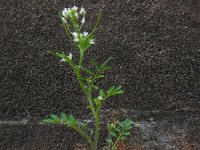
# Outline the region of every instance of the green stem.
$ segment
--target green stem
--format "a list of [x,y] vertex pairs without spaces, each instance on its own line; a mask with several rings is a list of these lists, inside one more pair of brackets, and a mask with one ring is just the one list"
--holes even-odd
[[[98,143],[99,139],[99,111],[100,113],[101,106],[96,106],[96,111],[94,116],[95,118],[95,137],[94,142],[95,146],[95,150],[97,150]],[[99,72],[99,70],[97,70],[93,77],[92,76],[91,82],[89,86],[90,86],[91,92],[92,94],[92,87],[96,78],[96,76]]]
[[81,88],[82,88],[82,89],[88,100],[90,108],[95,119],[95,134],[94,141],[92,141],[90,137],[87,136],[87,133],[85,136],[84,133],[85,132],[77,131],[83,135],[91,146],[91,147],[93,150],[97,150],[97,147],[99,139],[99,117],[100,107],[97,107],[95,111],[95,107],[92,100],[92,92],[93,86],[92,88],[95,79],[95,75],[92,79],[90,84],[89,82],[88,89],[88,91],[86,88],[81,78],[81,69],[83,62],[84,50],[80,50],[80,54],[79,67],[78,69],[75,69],[75,72],[79,83]]
[[81,79],[80,72],[75,69],[75,73],[78,80],[79,84],[85,95],[87,95],[87,91],[84,85],[84,84]]
[[92,101],[92,84],[89,84],[88,94],[88,98],[87,96],[89,102],[90,108],[94,117],[96,116],[96,113],[94,105]]
[[83,53],[80,53],[79,67],[78,69],[74,67],[73,68],[77,78],[80,86],[82,90],[87,97],[88,94],[87,89],[86,89],[84,84],[81,78],[81,74],[80,69],[81,71],[80,67],[82,66],[83,58]]
[[[92,85],[90,84],[89,83],[88,92],[85,92],[85,94],[89,102],[89,105],[93,115],[95,116],[95,109],[94,105],[92,101]],[[79,66],[82,67],[83,59],[84,54],[85,50],[80,50],[80,55]],[[81,68],[79,68],[78,74],[81,85],[82,83],[83,88],[81,89],[85,89],[84,84],[83,84],[81,79],[80,76],[81,78],[80,71]]]
[[94,78],[93,76],[90,83],[89,83],[88,98],[90,105],[93,110],[91,111],[93,111],[93,115],[95,119],[95,131],[94,144],[95,148],[94,146],[94,150],[98,150],[97,149],[99,138],[99,115],[100,107],[98,106],[96,107],[96,111],[94,105],[92,101],[92,94],[93,86],[96,74],[95,72]]
[[73,127],[73,129],[80,133],[87,141],[92,149],[95,149],[95,145],[91,138],[81,129],[76,127]]
[[97,150],[97,147],[99,139],[99,111],[97,111],[95,117],[95,137],[94,142],[95,146],[95,150]]
[[122,131],[120,134],[113,145],[111,150],[115,150],[115,148],[118,143],[120,139],[120,137],[123,133]]

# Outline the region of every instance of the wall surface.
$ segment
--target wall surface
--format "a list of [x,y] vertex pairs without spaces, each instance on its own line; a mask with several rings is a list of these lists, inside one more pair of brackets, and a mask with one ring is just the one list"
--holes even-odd
[[74,5],[83,6],[88,9],[88,15],[85,21],[89,24],[84,29],[89,32],[90,27],[95,24],[97,13],[101,10],[103,17],[99,27],[96,32],[95,45],[89,50],[85,59],[86,65],[91,61],[90,57],[95,57],[100,63],[110,56],[114,58],[111,64],[112,70],[108,71],[105,79],[101,81],[101,86],[105,88],[111,85],[121,85],[125,91],[125,95],[114,97],[105,105],[104,109],[113,108],[121,108],[129,110],[156,112],[199,112],[200,104],[200,5],[199,0],[98,0],[78,1],[74,2],[63,0],[1,0],[0,9],[0,53],[0,120],[22,120],[24,117],[34,121],[40,120],[49,114],[63,111],[67,113],[73,113],[78,116],[87,112],[84,109],[86,105],[85,99],[80,91],[71,69],[47,53],[48,49],[58,51],[63,50],[67,53],[72,52],[75,60],[78,55],[78,51],[74,50],[67,37],[57,14],[65,7],[70,7]]

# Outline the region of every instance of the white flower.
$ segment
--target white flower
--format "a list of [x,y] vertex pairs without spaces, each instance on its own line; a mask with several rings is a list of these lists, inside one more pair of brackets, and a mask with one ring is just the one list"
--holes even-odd
[[62,16],[62,21],[65,23],[67,23],[67,20],[63,17]]
[[89,44],[94,44],[94,39],[90,39]]
[[100,100],[102,100],[104,98],[101,96],[96,97]]
[[71,59],[72,59],[72,55],[73,54],[69,53],[68,58]]
[[75,37],[73,38],[77,38],[78,37],[78,33],[76,32],[72,32],[71,34]]
[[71,33],[74,37],[74,41],[77,42],[79,41],[78,37],[78,33],[77,32],[73,32]]
[[82,15],[82,14],[85,15],[86,13],[85,9],[83,8],[81,8],[79,13]]
[[77,42],[80,40],[78,38],[74,38],[74,41]]
[[80,34],[81,39],[82,37],[86,37],[88,34],[89,33],[84,31],[83,34],[81,32]]
[[71,8],[64,8],[62,12],[62,16],[66,17],[72,15],[72,10],[74,12],[76,17],[78,17],[78,12],[77,14],[78,7],[75,6]]
[[72,9],[74,9],[76,12],[78,9],[78,7],[77,6],[73,6]]
[[62,16],[63,16],[67,17],[69,14],[71,10],[72,9],[66,8],[64,8],[62,12]]
[[63,58],[62,57],[61,62],[65,62],[67,61]]
[[75,16],[77,19],[78,17],[78,13],[76,11]]
[[83,34],[85,36],[89,35],[87,34],[89,33],[84,31]]
[[82,24],[86,23],[85,22],[85,17],[83,17],[81,21]]

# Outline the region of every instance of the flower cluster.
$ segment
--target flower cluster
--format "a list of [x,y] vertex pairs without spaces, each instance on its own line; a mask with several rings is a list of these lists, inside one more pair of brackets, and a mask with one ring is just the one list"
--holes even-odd
[[[79,42],[82,41],[87,40],[88,36],[88,32],[83,31],[85,32],[81,33],[73,32],[71,34],[73,35],[74,39],[75,42]],[[94,39],[90,39],[89,42],[90,46],[92,44],[94,44]]]
[[[63,9],[61,17],[62,21],[63,22],[66,29],[67,33],[70,38],[72,37],[75,43],[79,48],[82,51],[84,51],[88,48],[93,44],[94,44],[94,41],[92,33],[89,34],[89,33],[85,31],[82,34],[81,30],[84,23],[85,25],[85,20],[86,10],[83,8],[79,8],[76,6],[71,7],[73,8],[65,8]],[[82,23],[81,24],[81,25],[78,24]]]
[[85,23],[85,19],[86,11],[84,8],[80,8],[80,11],[78,11],[78,7],[76,6],[75,6],[71,8],[64,8],[62,12],[62,18],[63,22],[65,22],[66,23],[68,18],[74,18],[74,16],[77,20],[81,15],[82,17],[81,23],[84,24]]

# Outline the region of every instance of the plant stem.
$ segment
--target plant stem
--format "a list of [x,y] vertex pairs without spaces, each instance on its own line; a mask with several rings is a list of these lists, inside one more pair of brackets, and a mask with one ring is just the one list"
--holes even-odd
[[97,110],[95,117],[95,137],[94,142],[95,146],[95,150],[97,150],[97,147],[99,139],[99,113]]
[[92,149],[95,149],[95,145],[91,138],[81,129],[76,127],[73,127],[73,129],[80,133],[87,141]]
[[[93,115],[95,116],[95,109],[94,105],[92,101],[92,85],[89,85],[88,90],[88,92],[85,92],[85,94],[89,102],[89,105]],[[80,50],[80,55],[79,66],[82,67],[84,52],[86,50],[81,49],[83,50]],[[78,73],[80,82],[81,83],[82,83],[83,88],[81,89],[85,89],[84,84],[83,84],[81,79],[80,76],[81,78],[80,70],[80,68]]]
[[120,137],[123,133],[124,132],[120,133],[120,134],[113,145],[111,150],[114,150],[116,146],[120,139]]
[[[73,67],[75,73],[78,80],[80,86],[82,90],[87,97],[88,93],[82,80],[81,81],[81,77],[80,68],[76,69],[77,68]],[[83,59],[83,53],[80,53],[79,67],[83,66],[82,65]]]
[[87,134],[84,134],[84,130],[83,132],[77,130],[82,136],[83,134],[83,138],[84,136],[88,142],[93,150],[97,150],[97,147],[99,139],[99,115],[100,107],[95,109],[95,107],[92,100],[92,88],[94,81],[95,78],[92,78],[92,80],[90,84],[89,85],[88,90],[86,89],[84,84],[81,78],[81,71],[80,73],[81,69],[80,68],[82,67],[84,52],[84,50],[80,50],[80,57],[79,64],[79,68],[77,71],[75,68],[75,71],[79,84],[87,98],[89,103],[89,106],[95,119],[95,134],[94,141],[92,141],[90,137],[89,138]]
[[84,84],[81,79],[80,72],[76,70],[75,69],[75,73],[78,80],[80,86],[85,95],[87,95],[87,90],[85,89]]
[[[96,106],[96,111],[94,115],[95,121],[95,136],[94,141],[95,149],[93,150],[97,150],[97,149],[99,138],[99,114],[101,106],[100,108],[100,106]],[[92,93],[92,86],[93,86],[96,75],[97,73],[98,75],[98,71],[97,71],[92,78],[90,85],[89,83],[89,90],[90,88],[89,92],[91,96]],[[93,107],[94,109],[94,106]]]

